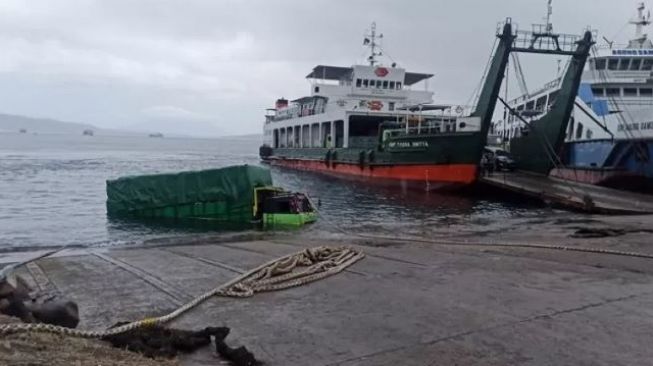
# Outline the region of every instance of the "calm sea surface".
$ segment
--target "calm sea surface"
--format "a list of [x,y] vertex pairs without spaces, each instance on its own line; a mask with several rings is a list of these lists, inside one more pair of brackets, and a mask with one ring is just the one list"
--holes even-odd
[[[176,228],[110,221],[106,217],[105,180],[125,175],[194,170],[221,167],[236,164],[258,164],[259,139],[199,139],[17,134],[0,134],[0,249],[70,245],[93,246],[136,245],[150,239],[175,237],[199,233],[219,233],[232,228]],[[442,227],[453,224],[469,227],[476,227],[518,218],[539,217],[552,214],[551,210],[531,203],[507,202],[488,194],[443,194],[390,189],[313,174],[272,168],[274,184],[293,190],[306,192],[321,200],[321,213],[330,218],[303,230],[317,231],[326,234],[336,232],[334,224],[359,232],[415,234],[425,236],[436,235]]]

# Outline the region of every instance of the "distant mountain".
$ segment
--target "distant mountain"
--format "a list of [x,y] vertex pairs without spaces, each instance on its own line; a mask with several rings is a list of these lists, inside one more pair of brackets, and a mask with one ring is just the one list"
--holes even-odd
[[29,133],[42,133],[81,134],[85,130],[99,131],[100,129],[90,124],[73,122],[67,122],[44,118],[36,118],[6,114],[0,114],[0,131],[5,132],[18,132],[22,129],[26,130]]
[[77,134],[81,135],[85,130],[91,130],[95,134],[101,135],[122,136],[146,136],[150,134],[162,133],[166,137],[185,137],[189,136],[202,137],[216,137],[220,135],[220,131],[213,126],[206,123],[192,123],[180,121],[148,121],[136,125],[128,126],[123,126],[117,129],[111,129],[101,128],[88,123],[70,122],[46,118],[40,118],[6,114],[0,113],[0,132],[18,132],[24,129],[27,133],[54,134]]

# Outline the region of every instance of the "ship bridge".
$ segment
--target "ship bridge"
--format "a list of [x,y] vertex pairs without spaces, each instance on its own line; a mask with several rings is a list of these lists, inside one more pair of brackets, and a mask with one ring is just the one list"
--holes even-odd
[[407,72],[402,68],[378,66],[357,65],[352,67],[345,67],[322,65],[316,65],[313,69],[306,77],[308,79],[328,81],[336,81],[340,84],[349,85],[356,79],[361,79],[360,86],[364,85],[364,80],[367,79],[367,86],[371,85],[376,86],[376,80],[381,81],[381,88],[383,88],[383,81],[390,80],[395,81],[395,89],[401,89],[401,85],[407,86],[411,86],[425,80],[432,78],[434,74],[423,73]]

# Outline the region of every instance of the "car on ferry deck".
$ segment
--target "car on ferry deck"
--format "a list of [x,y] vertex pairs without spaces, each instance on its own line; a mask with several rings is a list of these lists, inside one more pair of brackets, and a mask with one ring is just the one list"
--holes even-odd
[[490,146],[484,148],[484,154],[487,154],[494,163],[497,171],[514,171],[516,167],[515,161],[511,154],[504,150],[500,148],[496,147],[488,147]]

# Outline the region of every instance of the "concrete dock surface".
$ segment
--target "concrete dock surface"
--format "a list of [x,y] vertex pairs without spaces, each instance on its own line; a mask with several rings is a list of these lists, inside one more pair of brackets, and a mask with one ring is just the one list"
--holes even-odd
[[[186,330],[225,325],[233,330],[227,342],[248,347],[268,365],[649,365],[653,363],[652,333],[653,325],[653,259],[576,252],[490,246],[491,242],[521,243],[531,231],[530,242],[637,251],[653,254],[648,233],[637,232],[636,228],[649,225],[649,217],[612,218],[610,223],[628,222],[632,231],[619,237],[581,239],[569,238],[570,226],[556,225],[547,236],[536,236],[527,224],[509,233],[468,236],[465,232],[432,239],[438,243],[339,237],[316,239],[310,232],[213,240],[209,236],[152,243],[145,248],[71,249],[21,268],[19,273],[41,290],[69,298],[79,303],[82,329],[101,329],[118,322],[165,314],[205,291],[271,259],[306,248],[321,245],[352,245],[364,251],[367,257],[344,272],[304,286],[276,292],[261,293],[242,299],[214,297],[170,324]],[[183,365],[215,365],[220,363],[210,348],[180,358]],[[4,263],[35,253],[5,253],[0,259]],[[597,218],[587,225],[602,226],[605,219]],[[470,243],[478,245],[461,246],[456,243]]]
[[648,214],[653,213],[653,196],[582,183],[569,180],[565,180],[552,177],[517,171],[518,172],[497,172],[490,176],[484,176],[480,180],[485,183],[499,188],[542,199],[555,203],[564,207],[587,209],[587,199],[591,199],[591,206],[594,212],[600,213],[623,214]]

